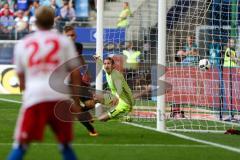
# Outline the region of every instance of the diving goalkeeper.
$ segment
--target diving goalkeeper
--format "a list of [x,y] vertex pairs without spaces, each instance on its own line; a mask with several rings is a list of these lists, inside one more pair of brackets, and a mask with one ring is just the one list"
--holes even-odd
[[114,61],[112,58],[108,57],[102,62],[102,61],[99,56],[94,56],[95,61],[96,59],[97,65],[103,65],[103,68],[106,73],[106,77],[108,85],[112,94],[94,94],[94,97],[96,101],[98,101],[103,104],[107,104],[112,106],[116,106],[111,110],[106,113],[103,113],[98,119],[101,121],[107,121],[111,119],[119,118],[123,116],[128,114],[131,111],[134,104],[134,101],[132,92],[124,78],[122,74],[114,68]]

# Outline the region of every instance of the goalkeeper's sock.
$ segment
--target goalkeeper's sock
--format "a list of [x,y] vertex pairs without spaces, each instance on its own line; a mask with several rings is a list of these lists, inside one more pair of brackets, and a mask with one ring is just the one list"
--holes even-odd
[[63,156],[63,160],[77,160],[77,158],[72,148],[69,144],[61,144],[60,146],[60,150]]
[[14,144],[13,148],[8,156],[7,160],[22,160],[24,155],[25,155],[26,149],[27,149],[27,145],[15,144]]

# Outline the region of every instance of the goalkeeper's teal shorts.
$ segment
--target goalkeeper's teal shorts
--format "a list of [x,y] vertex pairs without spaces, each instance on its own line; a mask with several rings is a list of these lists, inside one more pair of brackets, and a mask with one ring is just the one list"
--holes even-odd
[[108,112],[108,116],[112,119],[118,118],[122,117],[126,115],[130,112],[131,112],[132,108],[132,106],[126,103],[122,100],[120,98],[119,102],[116,107]]

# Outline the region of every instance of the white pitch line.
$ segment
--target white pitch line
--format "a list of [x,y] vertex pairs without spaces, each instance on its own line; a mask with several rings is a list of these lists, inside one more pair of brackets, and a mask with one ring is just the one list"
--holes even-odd
[[[203,148],[210,147],[212,146],[206,145],[195,145],[183,144],[177,145],[179,144],[80,144],[74,143],[70,145],[75,146],[88,146],[105,147],[175,147],[192,148]],[[56,146],[59,144],[53,143],[34,143],[30,145],[48,146]],[[8,146],[12,145],[12,143],[0,143],[0,146]]]
[[0,98],[0,101],[8,102],[21,104],[23,103],[20,101],[12,100],[4,98]]
[[204,140],[202,140],[188,136],[177,133],[169,132],[165,131],[165,132],[158,131],[157,129],[149,127],[144,126],[137,124],[127,122],[123,122],[124,124],[131,125],[133,126],[142,128],[151,130],[159,132],[168,134],[184,139],[196,142],[202,143],[216,147],[231,151],[233,152],[240,153],[240,149],[238,148],[233,147],[221,144],[208,141]]

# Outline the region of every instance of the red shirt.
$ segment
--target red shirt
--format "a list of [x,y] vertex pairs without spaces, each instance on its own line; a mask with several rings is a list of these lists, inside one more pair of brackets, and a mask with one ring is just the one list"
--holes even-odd
[[[4,14],[5,8],[2,8],[0,11],[0,16],[3,16]],[[14,16],[14,12],[10,9],[8,9],[9,11],[9,15]]]

